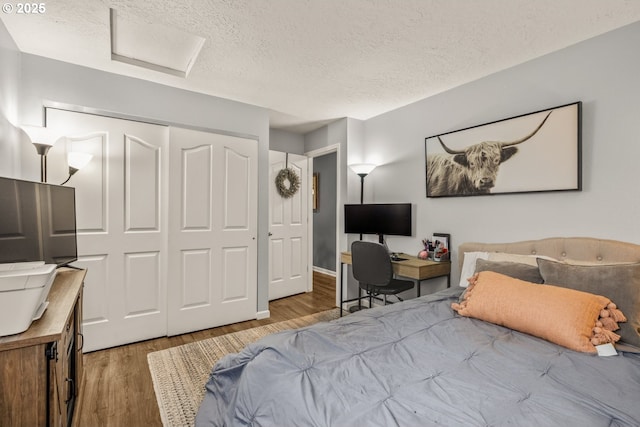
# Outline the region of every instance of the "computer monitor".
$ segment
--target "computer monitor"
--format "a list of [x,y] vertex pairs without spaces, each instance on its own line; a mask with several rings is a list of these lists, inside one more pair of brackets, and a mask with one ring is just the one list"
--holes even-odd
[[345,204],[344,218],[345,224],[345,233],[350,234],[377,234],[379,237],[379,242],[384,244],[384,235],[412,236],[412,215],[411,203],[394,203],[392,204]]

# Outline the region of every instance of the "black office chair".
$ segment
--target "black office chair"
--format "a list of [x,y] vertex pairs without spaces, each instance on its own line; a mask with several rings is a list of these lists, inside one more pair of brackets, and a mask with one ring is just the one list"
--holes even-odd
[[391,259],[386,247],[382,244],[365,241],[356,241],[351,244],[352,266],[353,277],[359,282],[359,288],[367,293],[369,300],[369,307],[372,307],[372,299],[382,294],[384,303],[386,305],[388,295],[395,295],[398,300],[403,301],[397,294],[412,289],[414,285],[413,281],[404,280],[400,280],[393,277],[393,271]]

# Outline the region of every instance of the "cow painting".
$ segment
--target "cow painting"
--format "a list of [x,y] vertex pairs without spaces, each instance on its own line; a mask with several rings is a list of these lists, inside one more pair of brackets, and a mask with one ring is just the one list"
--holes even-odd
[[437,138],[446,153],[428,155],[426,167],[427,177],[427,197],[476,195],[489,194],[495,185],[500,165],[515,155],[518,150],[517,145],[523,143],[533,137],[542,127],[552,112],[549,112],[537,127],[529,134],[517,140],[509,142],[485,141],[469,146],[462,150],[455,150],[448,148],[439,136]]

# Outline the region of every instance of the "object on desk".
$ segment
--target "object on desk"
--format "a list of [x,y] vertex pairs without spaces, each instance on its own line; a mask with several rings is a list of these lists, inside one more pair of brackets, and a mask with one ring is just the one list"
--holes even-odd
[[47,264],[43,262],[0,263],[0,336],[12,335],[23,332],[28,329],[32,321],[40,318],[47,307],[46,299],[57,272],[55,264]]
[[423,237],[422,242],[424,249],[418,253],[417,257],[424,260],[433,259],[433,255],[434,245],[432,241],[428,239],[424,238]]
[[445,248],[444,251],[436,252],[434,252],[433,257],[433,261],[439,262],[442,261],[448,261],[449,259],[449,253],[448,253]]
[[404,261],[408,259],[406,258],[401,257],[401,255],[397,253],[391,253],[390,256],[391,260],[394,261]]
[[437,246],[432,253],[432,259],[435,261],[441,261],[448,260],[449,258],[449,254],[448,249],[441,246]]
[[435,261],[444,261],[450,259],[450,255],[451,239],[450,234],[440,233],[433,233],[433,254],[432,259]]

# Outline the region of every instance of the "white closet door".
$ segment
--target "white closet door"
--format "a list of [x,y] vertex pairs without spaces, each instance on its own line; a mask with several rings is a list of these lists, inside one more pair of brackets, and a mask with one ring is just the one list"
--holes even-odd
[[269,220],[270,228],[269,251],[269,300],[276,299],[308,291],[309,282],[308,277],[309,272],[308,247],[308,212],[309,208],[308,195],[309,184],[307,180],[308,172],[308,159],[304,156],[292,154],[288,154],[288,167],[296,172],[301,181],[299,191],[293,196],[289,198],[283,198],[277,191],[274,183],[279,171],[287,165],[286,153],[270,151],[270,215]]
[[257,318],[257,172],[258,146],[255,140],[171,127],[170,135],[171,143],[169,252],[168,333],[172,335]]
[[[89,152],[93,155],[91,162],[70,179],[66,185],[76,187],[76,202],[79,260],[74,265],[88,269],[84,292],[84,351],[90,351],[166,335],[166,259],[167,201],[168,127],[47,108],[47,126],[57,129],[67,137],[66,147],[57,145],[50,151],[49,164],[66,165],[65,153],[69,151]],[[61,179],[59,170],[52,176]]]

